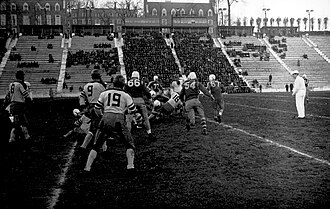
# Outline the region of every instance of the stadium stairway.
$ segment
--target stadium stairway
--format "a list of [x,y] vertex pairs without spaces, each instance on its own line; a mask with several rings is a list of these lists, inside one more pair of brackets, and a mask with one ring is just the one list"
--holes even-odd
[[[315,49],[312,43],[308,41],[301,37],[286,37],[287,50],[285,59],[282,59],[285,64],[292,70],[298,70],[302,76],[302,74],[306,74],[309,80],[310,88],[315,91],[320,90],[330,90],[330,75],[329,71],[330,67],[330,63],[320,55],[319,51]],[[307,54],[307,57],[302,56]]]
[[[226,37],[226,42],[241,42],[241,46],[226,46],[219,37],[218,40],[222,47],[223,51],[227,51],[227,49],[239,51],[243,51],[242,48],[244,44],[254,44],[254,46],[259,46],[266,45],[267,51],[271,54],[269,61],[260,61],[259,57],[254,57],[251,55],[254,51],[249,49],[249,50],[244,52],[249,52],[251,57],[240,57],[238,56],[234,57],[230,57],[229,54],[227,58],[233,63],[233,59],[237,59],[237,58],[241,60],[241,67],[236,67],[236,69],[241,69],[243,73],[245,71],[249,74],[244,76],[244,77],[251,86],[255,78],[261,86],[262,85],[264,92],[272,92],[285,91],[285,84],[292,82],[291,77],[287,71],[282,65],[276,56],[271,50],[267,44],[263,39],[259,39],[253,36],[240,37],[238,36],[233,36],[229,37]],[[267,85],[269,78],[270,73],[273,77],[271,85]],[[255,90],[258,91],[258,89]]]
[[313,42],[309,37],[305,36],[304,35],[303,39],[308,46],[313,47],[316,52],[326,61],[329,63],[330,63],[330,60],[327,55],[318,48],[318,45]]
[[[230,64],[234,69],[237,74],[239,74],[239,71],[237,67],[236,67],[231,59],[225,49],[226,48],[224,44],[222,43],[220,38],[213,38],[213,39],[215,46],[219,48],[220,47],[223,53],[226,57]],[[245,76],[241,75],[241,77],[248,87],[251,88],[251,86],[249,82],[248,81]]]

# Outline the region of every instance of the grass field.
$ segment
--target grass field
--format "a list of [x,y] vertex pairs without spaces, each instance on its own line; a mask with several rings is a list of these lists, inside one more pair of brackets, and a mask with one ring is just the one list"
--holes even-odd
[[32,151],[7,145],[5,137],[2,137],[1,166],[1,208],[54,208],[58,209],[91,208],[95,209],[112,208],[275,208],[329,208],[330,202],[330,92],[310,92],[310,100],[306,109],[307,116],[305,120],[292,119],[296,114],[294,99],[291,93],[275,93],[225,94],[225,108],[222,125],[214,123],[209,98],[201,98],[208,118],[208,127],[209,135],[203,137],[199,123],[194,129],[186,132],[183,118],[166,118],[151,126],[158,139],[156,142],[148,142],[145,131],[138,129],[132,131],[136,141],[136,148],[135,166],[138,172],[132,176],[126,173],[126,157],[123,145],[115,141],[111,143],[107,152],[100,154],[93,165],[91,175],[85,176],[82,171],[86,161],[86,156],[77,155],[76,147],[80,145],[82,137],[69,140],[64,140],[59,137],[70,130],[73,121],[72,109],[78,107],[78,100],[68,99],[56,99],[51,106],[48,100],[38,98],[28,116],[31,124],[30,131],[33,138]]

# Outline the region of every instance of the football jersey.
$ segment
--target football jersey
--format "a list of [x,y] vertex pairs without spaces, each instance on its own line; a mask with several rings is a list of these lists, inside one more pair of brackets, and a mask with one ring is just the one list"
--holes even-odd
[[104,90],[105,92],[105,86],[101,83],[96,81],[92,81],[92,82],[87,83],[84,87],[79,97],[79,101],[80,105],[96,104],[100,95]]
[[126,86],[125,87],[125,91],[129,94],[134,98],[143,98],[144,94],[149,100],[151,97],[150,93],[149,91],[142,81],[136,78],[133,78],[128,81]]
[[171,95],[170,99],[167,101],[175,110],[180,103],[181,105],[181,101],[179,97],[179,94],[173,91],[172,90]]
[[206,95],[210,97],[211,97],[211,95],[203,85],[195,79],[190,79],[192,80],[188,80],[183,83],[183,87],[180,93],[180,97],[182,101],[185,96],[185,101],[187,101],[191,99],[195,99],[198,98],[199,94],[200,90],[201,91]]
[[156,93],[162,91],[163,89],[159,82],[157,81],[152,81],[148,84],[148,88],[151,90],[155,91]]
[[105,113],[109,112],[114,113],[119,113],[124,114],[127,109],[128,113],[133,112],[137,109],[136,108],[130,95],[122,90],[123,89],[114,88],[105,91],[101,93],[97,103],[95,107],[98,109],[103,109]]
[[9,88],[9,96],[10,102],[19,102],[24,103],[27,98],[30,98],[29,94],[29,90],[28,92],[26,84],[23,85],[22,82],[18,81],[13,81],[15,82],[10,83]]
[[223,85],[218,81],[211,81],[207,83],[207,88],[214,97],[220,97],[222,95],[223,89]]

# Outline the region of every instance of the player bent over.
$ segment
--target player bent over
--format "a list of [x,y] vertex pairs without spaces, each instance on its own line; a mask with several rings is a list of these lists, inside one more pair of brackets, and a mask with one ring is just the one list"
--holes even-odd
[[168,115],[172,114],[175,110],[179,109],[182,105],[182,103],[177,92],[173,91],[171,91],[171,96],[165,103],[158,100],[155,100],[154,103],[154,107],[150,115],[149,116],[149,120],[151,120],[155,117],[159,117],[159,115],[163,114]]
[[110,135],[117,134],[119,138],[124,144],[126,148],[126,155],[128,163],[127,165],[127,169],[134,169],[134,151],[135,147],[133,138],[129,130],[126,125],[125,118],[125,110],[129,113],[136,113],[136,108],[130,95],[124,92],[123,88],[125,84],[125,78],[121,75],[117,75],[114,80],[113,84],[114,88],[105,91],[101,93],[97,103],[95,107],[98,113],[103,114],[95,137],[95,143],[92,148],[89,154],[86,165],[84,169],[86,171],[90,171],[93,162],[97,156],[97,151],[100,150],[105,140],[105,135]]
[[223,86],[220,82],[216,80],[216,76],[214,74],[210,74],[209,77],[209,81],[207,84],[207,90],[214,96],[215,100],[212,104],[213,105],[214,113],[214,120],[219,123],[221,123],[221,119],[224,109],[224,102],[222,92],[224,92]]

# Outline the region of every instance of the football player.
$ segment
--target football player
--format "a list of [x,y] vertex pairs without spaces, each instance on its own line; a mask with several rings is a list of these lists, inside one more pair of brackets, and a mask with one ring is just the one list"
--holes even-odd
[[214,120],[219,123],[221,123],[221,119],[224,109],[224,101],[223,97],[222,92],[224,92],[224,86],[220,83],[221,82],[216,80],[216,76],[214,74],[210,74],[209,76],[209,80],[207,84],[207,90],[214,96],[215,100],[212,104],[214,111]]
[[214,100],[214,98],[201,83],[197,81],[197,77],[195,72],[190,72],[188,76],[188,80],[187,80],[183,83],[183,87],[180,93],[180,98],[185,104],[185,109],[187,113],[186,129],[189,131],[193,125],[194,127],[195,125],[195,110],[199,115],[201,119],[202,131],[202,135],[207,135],[207,127],[206,120],[203,107],[202,104],[199,99],[199,92],[202,91],[202,92],[213,100]]
[[92,81],[88,82],[83,88],[83,90],[80,95],[79,98],[80,107],[86,115],[87,117],[91,119],[91,123],[89,131],[80,147],[81,151],[85,150],[95,134],[97,129],[97,125],[99,124],[100,120],[100,116],[96,114],[95,109],[95,104],[96,104],[101,93],[106,90],[106,85],[103,81],[99,72],[99,70],[95,69],[94,69],[91,74]]
[[127,165],[127,169],[130,170],[134,169],[134,151],[135,147],[133,138],[130,131],[127,126],[125,120],[125,114],[131,114],[136,113],[136,107],[131,96],[124,91],[123,88],[125,85],[125,78],[121,75],[117,75],[114,80],[113,84],[114,88],[105,91],[101,93],[95,108],[98,113],[102,116],[95,138],[95,143],[92,148],[89,154],[84,170],[86,171],[90,171],[92,164],[97,156],[97,151],[101,149],[105,141],[105,135],[111,135],[116,134],[119,138],[124,144],[126,148]]
[[162,94],[163,90],[163,88],[159,81],[159,78],[156,74],[153,78],[153,81],[149,82],[149,84],[147,86],[149,89],[154,91],[158,95]]
[[20,136],[26,140],[30,140],[30,136],[27,128],[28,124],[28,122],[26,116],[26,104],[32,101],[32,99],[30,95],[28,87],[24,81],[24,72],[20,70],[19,69],[16,73],[16,80],[9,85],[9,90],[6,96],[6,101],[9,105],[8,106],[9,112],[13,117],[13,127],[11,131],[10,136],[9,142],[13,142],[17,139],[15,138]]
[[149,116],[149,120],[153,119],[155,116],[158,117],[162,114],[167,115],[171,115],[174,111],[182,106],[182,103],[177,92],[173,91],[171,91],[171,97],[165,101],[161,102],[161,101],[156,99],[154,102],[154,106],[153,110]]
[[[151,130],[150,122],[149,121],[148,117],[148,113],[146,105],[144,98],[145,97],[150,101],[152,100],[150,92],[146,86],[143,81],[140,80],[140,75],[138,71],[133,71],[131,77],[131,78],[127,83],[124,89],[132,98],[134,103],[136,106],[137,110],[141,113],[143,117],[144,125],[147,130],[148,137],[151,141],[155,141],[156,139]],[[127,115],[127,125],[129,129],[130,131],[133,119],[132,115]]]

